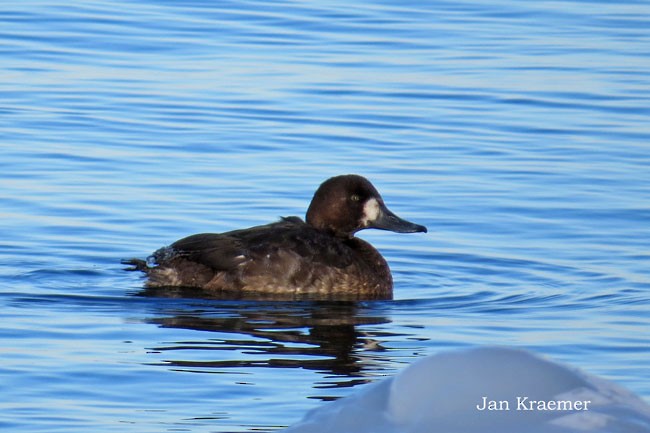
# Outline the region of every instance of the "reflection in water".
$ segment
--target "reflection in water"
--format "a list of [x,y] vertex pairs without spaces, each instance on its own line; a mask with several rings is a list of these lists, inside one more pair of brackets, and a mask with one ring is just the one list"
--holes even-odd
[[[200,359],[167,359],[164,364],[187,371],[202,371],[222,368],[245,367],[303,368],[334,375],[331,381],[321,384],[323,388],[352,386],[370,381],[365,377],[364,371],[370,369],[377,371],[377,358],[372,356],[373,352],[383,351],[378,336],[383,340],[387,337],[385,329],[373,331],[365,326],[389,323],[388,318],[377,315],[377,311],[365,308],[362,303],[348,302],[295,302],[222,300],[190,307],[186,303],[173,310],[158,311],[157,316],[147,321],[163,327],[208,331],[214,334],[200,341],[182,341],[169,346],[153,348],[158,352],[181,352],[189,357],[196,358],[198,350]],[[208,351],[230,351],[237,354],[226,356],[222,353],[210,355]]]

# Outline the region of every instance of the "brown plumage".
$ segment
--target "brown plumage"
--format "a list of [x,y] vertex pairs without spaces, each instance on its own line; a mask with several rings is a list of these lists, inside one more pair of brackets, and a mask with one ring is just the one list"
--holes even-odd
[[297,217],[283,218],[275,223],[217,234],[206,233],[189,236],[157,251],[149,258],[156,265],[150,268],[144,260],[134,259],[125,261],[148,275],[147,287],[199,287],[211,295],[225,294],[231,297],[237,294],[249,298],[253,296],[296,299],[388,299],[392,297],[392,278],[388,265],[379,252],[364,240],[354,237],[354,233],[364,228],[376,228],[402,232],[426,232],[426,228],[401,219],[386,208],[379,194],[369,181],[359,175],[346,175],[332,178],[324,182],[316,192],[308,210],[306,222]]

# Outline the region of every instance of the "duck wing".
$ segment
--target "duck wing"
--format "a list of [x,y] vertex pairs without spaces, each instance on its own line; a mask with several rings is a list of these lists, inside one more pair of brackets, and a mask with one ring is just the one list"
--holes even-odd
[[267,266],[279,257],[292,257],[291,261],[306,263],[319,263],[335,267],[347,267],[353,260],[350,249],[341,241],[306,224],[299,217],[289,217],[270,224],[218,234],[206,233],[189,236],[155,252],[153,258],[157,264],[164,265],[172,260],[180,258],[207,266],[213,270],[222,271],[234,270],[244,263],[256,263],[261,266]]
[[177,241],[168,247],[162,248],[154,253],[154,258],[157,264],[163,266],[173,260],[181,258],[188,261],[201,264],[209,267],[215,270],[230,270],[235,268],[245,260],[245,249],[237,238],[226,234],[203,233],[190,236]]

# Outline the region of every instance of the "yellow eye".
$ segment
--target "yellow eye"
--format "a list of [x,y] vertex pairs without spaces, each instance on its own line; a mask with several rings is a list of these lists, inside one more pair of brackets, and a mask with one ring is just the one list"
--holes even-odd
[[360,196],[356,194],[352,194],[350,198],[351,200],[356,202],[360,201]]

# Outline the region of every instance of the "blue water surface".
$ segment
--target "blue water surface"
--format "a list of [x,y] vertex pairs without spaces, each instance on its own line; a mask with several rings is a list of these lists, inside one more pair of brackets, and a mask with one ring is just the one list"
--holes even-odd
[[[494,344],[526,348],[621,384],[649,401],[650,385],[650,4],[636,1],[517,2],[512,0],[434,2],[338,1],[317,2],[96,0],[80,2],[28,0],[0,6],[0,336],[1,430],[16,432],[236,432],[276,430],[299,420],[306,411],[398,371],[420,357],[446,349]],[[376,245],[392,266],[396,300],[347,304],[261,302],[139,296],[144,280],[123,270],[120,258],[145,257],[156,249],[191,233],[224,231],[272,221],[283,215],[303,215],[315,189],[326,177],[357,172],[372,180],[394,213],[430,228],[426,236],[364,231],[360,236]]]

